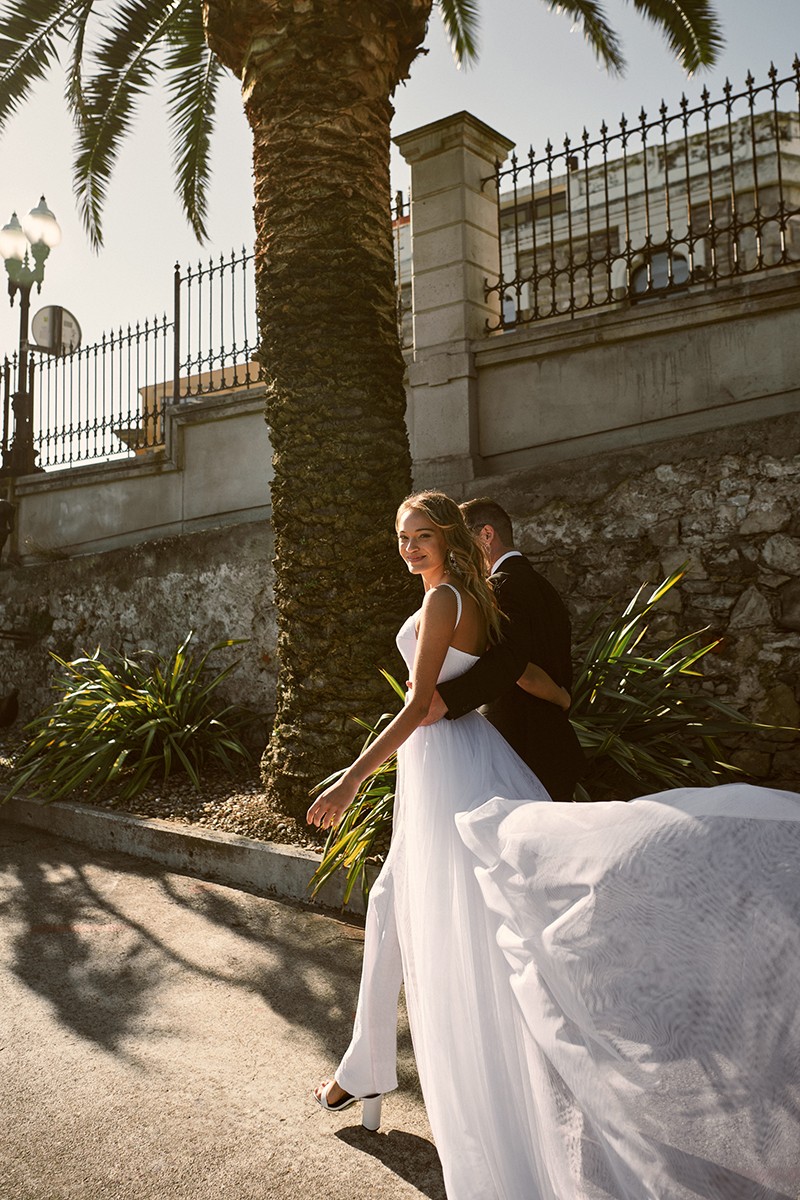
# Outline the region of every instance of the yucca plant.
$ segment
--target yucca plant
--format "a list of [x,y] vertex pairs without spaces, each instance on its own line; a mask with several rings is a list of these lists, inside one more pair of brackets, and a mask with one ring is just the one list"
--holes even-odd
[[90,801],[112,784],[121,802],[134,798],[154,779],[165,780],[175,771],[187,774],[197,789],[204,769],[211,764],[232,772],[237,761],[250,756],[239,735],[247,716],[242,710],[220,704],[216,693],[220,684],[237,665],[235,661],[215,673],[208,666],[210,655],[240,642],[225,639],[198,656],[189,650],[191,632],[171,656],[145,653],[139,661],[118,653],[97,651],[69,662],[52,655],[61,670],[53,685],[60,695],[53,705],[29,723],[25,730],[27,743],[18,760],[7,799],[21,791],[52,801],[77,792]]
[[[719,738],[770,727],[753,723],[735,709],[693,685],[703,675],[696,664],[719,644],[721,639],[704,640],[707,629],[698,630],[648,654],[643,645],[655,607],[686,573],[685,563],[647,595],[648,584],[642,584],[620,615],[609,617],[609,605],[594,614],[576,644],[577,660],[570,717],[589,762],[584,785],[577,785],[574,800],[587,801],[608,797],[623,799],[676,786],[714,784],[738,771],[727,760]],[[314,893],[338,870],[346,871],[345,904],[359,881],[366,898],[369,886],[367,864],[389,842],[395,786],[396,759],[392,757],[372,776],[365,780],[339,826],[329,834],[320,864],[310,883]],[[384,714],[375,729],[359,719],[359,724],[369,731],[368,745],[393,714]],[[401,685],[384,670],[383,674],[401,699],[405,698]],[[314,790],[322,790],[343,773],[337,771]]]
[[722,639],[704,640],[707,628],[687,634],[661,649],[646,651],[643,646],[654,608],[686,574],[686,563],[673,572],[648,595],[646,583],[640,587],[620,615],[608,618],[608,605],[594,614],[577,646],[578,659],[570,718],[589,762],[584,785],[577,785],[575,799],[587,801],[609,795],[623,800],[650,791],[686,785],[709,785],[737,772],[717,739],[761,728],[715,696],[693,685],[702,675],[696,664],[719,645]]
[[[329,832],[322,859],[309,885],[314,895],[340,868],[346,872],[343,904],[347,904],[356,885],[360,883],[365,904],[370,886],[366,864],[385,853],[390,840],[396,784],[397,759],[394,753],[371,775],[362,782],[353,801],[338,826]],[[368,733],[362,749],[367,748],[387,723],[393,719],[394,713],[388,712],[381,715],[374,727],[360,718],[353,718]],[[347,768],[342,768],[329,776],[315,787],[312,794],[317,794],[339,779]],[[386,671],[381,668],[381,673],[403,703],[405,698],[404,688]]]

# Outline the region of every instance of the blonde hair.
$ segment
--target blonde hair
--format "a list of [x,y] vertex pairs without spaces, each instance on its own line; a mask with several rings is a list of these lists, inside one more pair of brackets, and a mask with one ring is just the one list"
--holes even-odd
[[411,509],[422,512],[443,534],[447,548],[448,568],[457,578],[463,590],[475,601],[486,624],[490,643],[500,639],[500,613],[495,596],[487,580],[488,568],[484,554],[465,522],[463,515],[455,501],[442,492],[434,491],[422,491],[409,496],[400,504],[396,520],[398,524],[403,513]]

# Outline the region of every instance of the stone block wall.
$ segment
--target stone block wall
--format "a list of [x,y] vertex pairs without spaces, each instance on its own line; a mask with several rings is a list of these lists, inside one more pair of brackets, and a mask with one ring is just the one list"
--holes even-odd
[[[724,639],[718,651],[705,657],[703,688],[730,702],[753,719],[796,727],[800,724],[800,415],[791,415],[640,448],[540,466],[535,470],[474,480],[461,489],[462,496],[490,495],[506,506],[514,518],[518,545],[559,589],[572,611],[576,631],[607,599],[628,599],[643,580],[656,584],[685,560],[690,564],[686,577],[658,608],[663,615],[652,625],[654,635],[663,640],[703,627]],[[777,733],[740,741],[731,756],[753,781],[780,784],[800,790],[800,733]]]
[[272,605],[272,539],[270,523],[264,521],[184,534],[96,554],[19,566],[4,565],[0,571],[0,631],[28,631],[29,645],[0,640],[0,695],[19,687],[22,722],[44,709],[53,699],[51,683],[56,667],[50,652],[69,660],[100,646],[137,656],[142,650],[172,652],[191,629],[195,630],[195,646],[204,649],[225,638],[242,638],[248,641],[215,657],[220,669],[235,657],[241,663],[222,685],[227,700],[243,703],[259,714],[252,731],[254,743],[266,741],[267,719],[274,707],[276,633]]
[[[652,632],[661,640],[708,625],[710,634],[724,638],[719,651],[705,658],[703,686],[753,718],[794,727],[800,725],[800,415],[788,415],[715,432],[561,462],[448,487],[457,498],[489,494],[505,505],[514,517],[518,544],[559,589],[571,610],[576,630],[605,601],[628,599],[643,580],[656,584],[679,563],[689,561],[688,575],[660,607]],[[0,639],[0,694],[19,686],[24,720],[48,705],[54,665],[48,651],[69,659],[98,645],[136,652],[149,648],[170,652],[191,627],[204,648],[225,637],[250,639],[233,653],[242,663],[227,683],[227,695],[263,715],[253,739],[263,741],[274,702],[276,632],[272,602],[272,539],[268,522],[256,522],[168,537],[105,553],[0,569],[0,630],[30,630],[32,643],[21,647]],[[739,741],[731,756],[752,780],[800,789],[800,735],[782,732]]]

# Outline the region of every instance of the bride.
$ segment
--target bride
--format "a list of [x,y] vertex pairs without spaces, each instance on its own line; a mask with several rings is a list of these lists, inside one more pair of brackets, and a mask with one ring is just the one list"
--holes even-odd
[[678,790],[625,803],[553,804],[536,777],[480,713],[423,727],[435,686],[468,670],[497,634],[498,617],[480,552],[452,499],[430,491],[406,499],[396,516],[400,555],[425,586],[423,604],[397,635],[413,684],[405,706],[374,742],[309,809],[309,820],[322,828],[337,824],[365,777],[398,750],[398,783],[392,846],[370,896],[361,991],[354,1040],[334,1080],[316,1092],[323,1107],[336,1110],[395,1086],[391,1011],[401,981],[380,968],[397,940],[417,1066],[450,1200],[757,1200],[796,1200],[800,1184],[800,796],[742,785]]

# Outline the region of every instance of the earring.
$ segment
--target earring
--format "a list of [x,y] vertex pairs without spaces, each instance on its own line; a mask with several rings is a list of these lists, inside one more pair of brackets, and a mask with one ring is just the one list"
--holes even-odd
[[457,571],[457,561],[455,556],[452,550],[448,552],[448,569],[452,571]]

